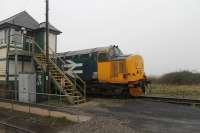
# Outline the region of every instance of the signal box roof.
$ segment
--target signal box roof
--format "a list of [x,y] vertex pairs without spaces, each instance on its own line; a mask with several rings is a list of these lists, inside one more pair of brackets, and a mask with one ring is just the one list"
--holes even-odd
[[[30,15],[25,11],[24,11],[22,12],[21,12],[13,16],[2,21],[0,21],[0,27],[2,27],[6,25],[11,25],[23,27],[31,30],[35,30],[44,29],[45,27],[45,22],[41,23],[39,23]],[[59,34],[60,33],[62,32],[56,28],[50,24],[49,23],[49,27],[50,31],[53,31]]]

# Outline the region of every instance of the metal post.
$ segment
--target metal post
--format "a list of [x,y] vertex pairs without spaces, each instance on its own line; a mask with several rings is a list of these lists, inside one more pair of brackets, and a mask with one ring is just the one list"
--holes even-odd
[[11,28],[9,28],[8,31],[8,36],[7,49],[6,62],[6,81],[8,85],[9,77],[9,56],[10,44],[11,32]]
[[22,73],[24,73],[24,56],[22,56]]
[[49,76],[49,0],[46,0],[46,90],[49,94],[50,90],[50,84],[49,79],[50,81]]
[[32,56],[34,56],[35,52],[35,45],[36,41],[35,40],[35,36],[36,36],[34,32],[34,36],[31,43],[32,45],[32,50],[31,48]]
[[30,94],[31,96],[30,88],[28,91],[28,96],[29,104],[28,102],[29,106],[28,104],[29,108],[29,114],[30,112],[31,100],[30,102],[31,97]]
[[83,83],[84,85],[84,93],[85,101],[87,96],[85,95],[87,95],[86,92],[86,87],[85,83]]
[[16,46],[16,42],[15,44],[15,100],[17,100],[17,95],[18,81],[17,82],[18,74],[17,69],[18,67],[17,68],[18,62],[18,58]]

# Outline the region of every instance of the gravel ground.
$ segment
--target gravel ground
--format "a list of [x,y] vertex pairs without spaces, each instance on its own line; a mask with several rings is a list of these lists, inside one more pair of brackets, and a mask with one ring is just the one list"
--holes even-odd
[[93,102],[87,104],[81,107],[83,112],[93,116],[93,119],[88,122],[73,125],[64,130],[68,133],[170,133],[200,133],[200,109],[188,106],[178,105],[173,104],[156,102],[152,102],[140,100],[112,100],[94,99]]
[[[102,99],[92,99],[91,101],[81,105],[74,108],[67,108],[63,110],[77,114],[77,112],[82,115],[91,116],[92,119],[86,122],[78,123],[73,123],[66,121],[54,119],[44,118],[38,116],[34,116],[27,114],[22,113],[3,110],[0,110],[0,120],[11,124],[35,131],[37,133],[200,133],[200,108],[197,108],[189,106],[170,104],[169,103],[153,102],[133,99],[131,100]],[[0,132],[3,131],[3,127],[0,126]]]
[[75,124],[72,126],[65,129],[64,131],[60,132],[61,133],[93,133],[134,133],[132,129],[124,124],[126,122],[123,122],[119,120],[111,118],[105,117],[94,117],[94,118],[89,121],[90,122],[86,122],[79,124]]
[[[35,133],[56,133],[60,131],[60,129],[61,129],[70,125],[73,124],[73,123],[66,120],[62,118],[44,117],[39,116],[21,112],[13,111],[6,109],[4,109],[0,108],[0,122],[2,122],[10,125],[15,126],[19,128],[23,128],[23,129],[31,131]],[[25,133],[25,132],[11,127],[0,124],[0,133]]]

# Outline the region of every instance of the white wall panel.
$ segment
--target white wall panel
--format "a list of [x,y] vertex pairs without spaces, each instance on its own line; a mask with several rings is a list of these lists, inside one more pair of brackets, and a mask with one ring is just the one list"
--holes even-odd
[[0,44],[3,43],[4,43],[5,39],[5,31],[4,30],[0,30]]
[[[9,62],[9,75],[14,75],[15,73],[15,61],[11,60]],[[18,73],[21,72],[22,64],[22,62],[20,61],[18,61],[17,68],[18,68],[17,71]]]
[[24,62],[24,72],[28,73],[29,72],[33,72],[34,70],[34,68],[32,64],[30,63],[32,62]]
[[[55,34],[49,33],[49,46],[51,50],[49,50],[49,53],[52,54],[52,50],[54,53],[56,50],[56,39],[57,39]],[[44,39],[44,45],[45,45],[44,49],[46,50],[46,34],[45,32]]]
[[[24,72],[26,73],[30,72],[34,72],[34,68],[31,63],[32,62],[24,62]],[[14,75],[15,73],[15,61],[9,61],[9,73],[10,75]],[[21,73],[22,71],[22,61],[18,61],[17,70],[18,73]]]
[[14,81],[15,79],[15,77],[11,77],[10,75],[9,80],[10,81]]
[[4,61],[0,61],[0,75],[5,75],[6,71],[6,60]]
[[7,52],[7,48],[3,48],[1,49],[0,50],[0,59],[5,58],[6,58]]
[[5,77],[0,77],[1,82],[2,81],[5,80]]

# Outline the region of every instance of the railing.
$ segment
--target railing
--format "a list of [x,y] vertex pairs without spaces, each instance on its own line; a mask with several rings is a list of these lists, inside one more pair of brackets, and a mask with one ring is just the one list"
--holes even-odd
[[[4,44],[4,46],[8,46],[9,43],[10,50],[9,48],[9,52],[12,51],[16,51],[14,52],[21,50],[28,52],[29,56],[30,55],[32,54],[31,50],[32,52],[32,42],[30,37],[25,37],[27,36],[22,37],[22,35],[14,34],[9,36],[8,35],[8,39],[2,38],[0,38],[0,46]],[[13,50],[11,49],[14,48]]]

